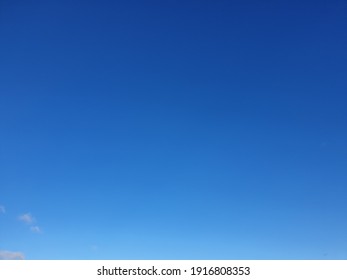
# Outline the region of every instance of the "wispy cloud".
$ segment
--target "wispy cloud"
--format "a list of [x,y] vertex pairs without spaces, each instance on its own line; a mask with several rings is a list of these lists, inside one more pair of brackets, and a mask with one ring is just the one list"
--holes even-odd
[[42,233],[42,231],[40,227],[38,226],[31,226],[30,229],[32,232],[37,233]]
[[24,254],[20,252],[16,252],[0,250],[0,260],[21,260],[25,258]]
[[32,225],[35,221],[34,217],[29,213],[25,213],[27,214],[20,215],[18,219],[23,222],[30,225],[31,223]]
[[42,233],[42,232],[41,228],[37,225],[36,220],[31,214],[32,213],[26,213],[21,215],[17,218],[21,221],[26,224],[30,227],[30,231],[34,233]]
[[0,205],[0,214],[4,214],[6,211],[4,206],[2,205]]

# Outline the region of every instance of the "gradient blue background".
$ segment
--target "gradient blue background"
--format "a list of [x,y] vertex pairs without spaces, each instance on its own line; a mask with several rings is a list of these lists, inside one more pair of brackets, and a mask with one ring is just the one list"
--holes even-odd
[[[34,1],[0,0],[0,205],[6,206],[6,213],[0,214],[0,250],[21,251],[29,259],[347,259],[347,2],[343,0],[289,1],[173,1]],[[32,233],[17,217],[28,212],[34,216],[43,233]]]

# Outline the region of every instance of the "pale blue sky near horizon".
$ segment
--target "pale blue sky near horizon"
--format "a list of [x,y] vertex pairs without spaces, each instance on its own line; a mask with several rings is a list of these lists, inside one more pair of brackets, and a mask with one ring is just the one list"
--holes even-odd
[[0,0],[0,207],[0,258],[46,259],[347,259],[347,2],[342,0],[292,1],[173,1],[78,1],[36,1]]

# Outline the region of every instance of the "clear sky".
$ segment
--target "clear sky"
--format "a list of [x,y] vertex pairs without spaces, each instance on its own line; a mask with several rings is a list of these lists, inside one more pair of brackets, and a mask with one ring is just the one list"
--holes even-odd
[[224,0],[212,1],[151,1],[79,1],[73,0],[39,1],[0,0],[0,258],[53,259],[347,259],[347,2],[343,0],[287,1]]

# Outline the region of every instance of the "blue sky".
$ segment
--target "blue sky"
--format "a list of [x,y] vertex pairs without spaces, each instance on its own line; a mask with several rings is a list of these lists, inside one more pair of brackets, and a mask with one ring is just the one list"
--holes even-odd
[[342,0],[294,1],[34,1],[1,0],[0,8],[0,258],[53,259],[347,259],[347,51],[347,2]]

